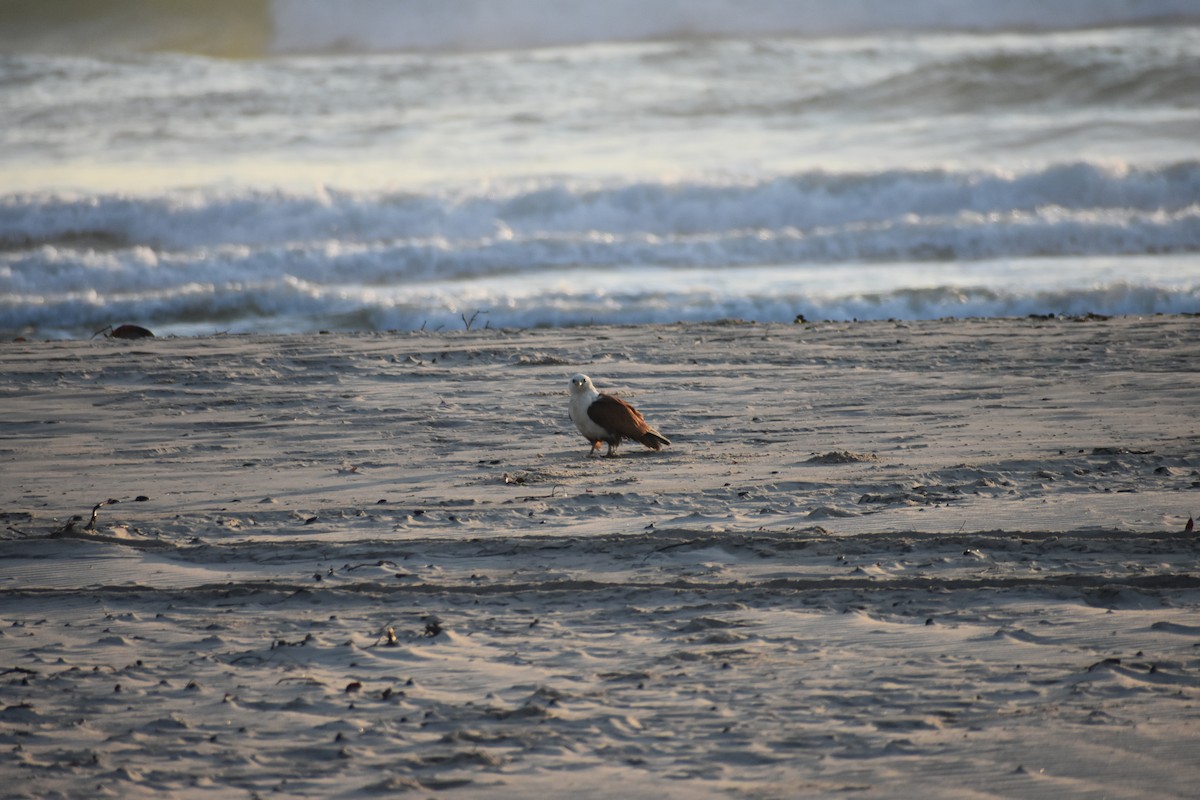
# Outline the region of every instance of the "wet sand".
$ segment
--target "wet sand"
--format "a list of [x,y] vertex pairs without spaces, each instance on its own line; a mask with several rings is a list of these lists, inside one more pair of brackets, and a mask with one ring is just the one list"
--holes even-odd
[[[655,797],[1191,797],[1200,770],[1200,542],[1184,525],[1200,508],[1200,321],[1193,317],[748,324],[3,343],[0,354],[0,759],[1,797]],[[594,458],[567,418],[567,377],[578,370],[634,403],[674,444],[658,454],[626,442],[619,458]]]

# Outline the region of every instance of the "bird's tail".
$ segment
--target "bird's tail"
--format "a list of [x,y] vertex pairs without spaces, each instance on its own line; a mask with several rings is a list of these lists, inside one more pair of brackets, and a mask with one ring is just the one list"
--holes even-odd
[[638,440],[642,444],[647,447],[657,451],[661,449],[664,445],[671,445],[670,441],[655,430],[649,429],[642,433]]

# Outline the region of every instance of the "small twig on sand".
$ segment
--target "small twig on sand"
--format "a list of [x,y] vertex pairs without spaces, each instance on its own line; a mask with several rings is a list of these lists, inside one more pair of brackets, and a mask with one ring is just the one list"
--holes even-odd
[[490,312],[477,309],[469,318],[466,316],[465,312],[460,315],[464,323],[466,330],[470,331],[476,319],[480,313],[486,314]]
[[643,563],[653,555],[662,553],[669,550],[690,545],[694,543],[690,541],[682,541],[663,546],[655,549],[647,553],[642,559]]
[[95,505],[93,508],[89,522],[84,528],[83,530],[94,531],[99,509],[104,506],[118,503],[119,500],[110,498]]
[[562,485],[555,485],[548,495],[538,495],[524,496],[516,498],[517,501],[522,502],[535,501],[533,500],[551,499],[556,497],[557,491]]
[[54,531],[49,534],[48,538],[52,539],[76,535],[76,523],[82,519],[78,514]]

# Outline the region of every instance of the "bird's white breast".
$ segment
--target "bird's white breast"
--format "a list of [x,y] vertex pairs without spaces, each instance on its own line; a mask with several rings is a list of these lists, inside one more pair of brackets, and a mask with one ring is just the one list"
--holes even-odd
[[572,394],[569,404],[569,414],[579,431],[586,437],[592,440],[598,440],[608,436],[608,432],[593,421],[587,413],[588,408],[599,396],[598,392],[580,391],[582,392]]

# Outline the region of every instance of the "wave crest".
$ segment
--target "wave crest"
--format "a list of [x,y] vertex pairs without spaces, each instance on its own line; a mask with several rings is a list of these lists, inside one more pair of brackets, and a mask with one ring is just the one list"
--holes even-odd
[[85,334],[116,321],[133,320],[185,333],[242,323],[258,330],[405,328],[453,324],[466,309],[487,309],[492,324],[511,326],[575,324],[588,321],[655,322],[726,317],[786,321],[801,312],[810,318],[851,318],[1019,315],[1029,313],[1140,313],[1200,311],[1195,259],[1200,244],[1200,161],[1141,169],[1080,162],[1021,173],[990,171],[891,171],[869,174],[804,173],[761,180],[593,185],[559,182],[437,194],[316,191],[308,193],[187,191],[149,197],[36,194],[0,197],[0,330]]

